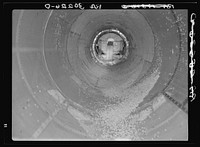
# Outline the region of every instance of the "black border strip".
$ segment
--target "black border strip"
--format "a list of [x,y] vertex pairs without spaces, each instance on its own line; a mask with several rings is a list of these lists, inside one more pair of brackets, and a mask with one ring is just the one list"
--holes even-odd
[[[6,63],[4,59],[4,63],[3,68],[5,69],[3,72],[3,80],[5,94],[2,98],[3,102],[1,103],[6,106],[7,110],[4,110],[3,124],[7,124],[8,128],[4,128],[3,145],[16,144],[68,144],[72,144],[72,142],[62,143],[64,142],[50,142],[52,143],[44,142],[38,142],[22,141],[24,142],[18,141],[12,141],[12,127],[11,129],[12,123],[12,116],[11,114],[12,110],[11,105],[12,107],[12,80],[11,82],[12,76],[12,28],[12,14],[12,10],[17,9],[45,9],[43,5],[47,3],[28,2],[30,3],[24,2],[17,3],[9,2],[4,2],[3,5],[3,21],[2,21],[4,26],[3,33],[4,37],[3,38],[4,47],[6,47],[7,48],[2,48],[4,54],[5,51],[6,53]],[[166,142],[162,142],[162,143],[172,144],[174,143],[179,144],[186,143],[193,144],[197,143],[200,137],[200,133],[196,131],[200,130],[200,122],[198,121],[197,102],[195,101],[191,103],[188,100],[189,104],[189,141],[187,142],[183,141],[179,142],[172,142],[174,141]],[[130,5],[131,4],[147,4],[147,2],[133,3],[123,3],[119,2],[111,3],[110,2],[104,3],[95,2],[91,3],[82,3],[87,9],[92,4],[102,4],[102,9],[121,9],[121,5],[124,4]],[[189,16],[193,13],[197,13],[197,4],[196,2],[190,3],[192,2],[186,2],[182,3],[176,2],[178,3],[169,3],[174,5],[174,9],[188,9],[188,18],[189,20]],[[149,143],[153,144],[157,142],[145,142],[140,142],[139,143],[139,144],[144,143],[146,144]],[[194,85],[198,84],[196,79],[195,81],[196,76],[194,78]],[[111,143],[106,142],[105,144],[112,144],[115,142],[109,142]],[[197,48],[198,42],[196,42],[195,48]],[[197,23],[195,26],[195,30],[197,30]],[[77,144],[81,144],[84,142],[80,142]],[[160,5],[164,2],[159,2]],[[189,23],[188,28],[190,28],[190,24]],[[49,3],[52,4],[58,4],[56,3]],[[197,39],[197,33],[196,35],[195,39],[196,37]],[[138,143],[138,142],[132,142],[134,143]],[[168,3],[164,3],[164,4],[168,4],[169,2]],[[153,4],[157,4],[155,3],[150,3]],[[189,50],[189,46],[188,44],[188,48]],[[161,142],[158,142],[160,144]]]

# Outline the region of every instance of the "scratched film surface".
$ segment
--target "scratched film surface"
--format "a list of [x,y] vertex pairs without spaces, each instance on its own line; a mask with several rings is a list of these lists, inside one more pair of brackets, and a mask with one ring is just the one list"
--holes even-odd
[[[88,10],[58,10],[52,11],[40,10],[13,11],[13,38],[17,41],[13,44],[12,65],[12,137],[16,140],[24,139],[81,140],[188,140],[188,106],[187,102],[188,90],[188,67],[187,62],[188,58],[187,41],[187,10],[150,10],[100,10],[96,11]],[[128,34],[130,43],[134,46],[131,62],[124,64],[111,73],[92,63],[88,51],[92,39],[97,30],[108,25],[121,29]]]

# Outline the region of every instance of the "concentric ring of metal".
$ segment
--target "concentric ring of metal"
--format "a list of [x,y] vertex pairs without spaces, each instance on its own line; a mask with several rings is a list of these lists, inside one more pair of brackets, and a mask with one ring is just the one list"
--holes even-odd
[[[109,11],[95,12],[87,11],[82,14],[74,23],[71,29],[72,34],[68,39],[68,45],[67,49],[69,50],[69,54],[72,54],[78,50],[78,58],[71,56],[70,63],[75,66],[80,66],[74,69],[80,74],[84,74],[89,83],[91,76],[92,78],[92,82],[96,86],[111,87],[114,85],[119,85],[127,80],[129,74],[134,72],[139,69],[137,69],[138,65],[143,64],[143,61],[147,60],[149,63],[153,59],[154,45],[154,39],[152,31],[150,27],[147,22],[141,14],[136,11],[135,12],[131,11],[123,12],[125,11],[113,11],[107,10]],[[111,67],[111,69],[107,68],[106,69],[93,63],[89,52],[92,44],[91,40],[94,40],[92,35],[101,30],[105,30],[105,28],[117,28],[124,31],[127,36],[128,40],[131,40],[130,49],[130,54],[126,62],[124,62],[121,66],[119,65],[115,67]],[[129,64],[129,66],[124,66],[125,64]],[[73,45],[78,45],[77,47]],[[135,34],[139,34],[138,36]]]
[[104,30],[98,34],[97,35],[94,39],[94,40],[92,44],[91,51],[90,49],[93,58],[97,61],[95,62],[98,62],[106,66],[108,65],[112,65],[116,64],[115,62],[111,61],[106,62],[102,59],[101,59],[98,57],[97,56],[96,49],[98,42],[97,40],[103,35],[101,34],[108,33],[112,33],[110,32],[118,34],[120,37],[121,38],[122,38],[125,43],[124,44],[124,51],[125,49],[124,53],[125,51],[124,55],[125,54],[123,58],[120,60],[126,59],[128,55],[128,50],[129,44],[126,38],[119,30],[114,29],[110,29],[108,30]]
[[[96,11],[88,10],[83,10],[47,11],[34,11],[21,11],[17,27],[16,48],[14,53],[13,67],[16,71],[13,77],[16,81],[13,90],[16,95],[13,102],[14,106],[13,111],[16,124],[13,132],[23,138],[45,138],[45,136],[53,139],[61,137],[65,139],[71,135],[81,139],[89,138],[103,140],[152,140],[187,139],[187,115],[185,115],[187,94],[187,68],[185,62],[187,59],[187,50],[185,22],[187,21],[185,11],[158,10],[100,10]],[[118,64],[111,66],[105,66],[95,61],[91,53],[95,38],[101,32],[107,30],[118,30],[127,41],[128,45],[128,53],[127,58]],[[21,90],[18,84],[25,85]]]

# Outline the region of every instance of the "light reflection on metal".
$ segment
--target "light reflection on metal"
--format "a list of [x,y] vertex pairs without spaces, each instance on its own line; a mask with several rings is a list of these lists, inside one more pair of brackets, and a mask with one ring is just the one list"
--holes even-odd
[[126,44],[125,47],[126,45],[126,52],[123,58],[124,59],[126,59],[129,52],[128,50],[129,44],[128,40],[127,40],[126,36],[117,29],[106,29],[108,30],[104,30],[98,33],[95,37],[93,41],[92,48],[91,47],[91,52],[92,56],[96,63],[97,62],[98,62],[106,66],[109,65],[113,65],[117,63],[113,61],[104,61],[98,57],[96,52],[95,49],[97,46],[96,46],[98,38],[103,34],[107,32],[114,32],[120,35],[120,37],[122,37]]

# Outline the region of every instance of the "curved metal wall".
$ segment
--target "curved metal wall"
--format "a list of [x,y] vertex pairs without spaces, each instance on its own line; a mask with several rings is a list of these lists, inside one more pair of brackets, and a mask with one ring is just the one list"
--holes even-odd
[[[187,59],[187,11],[183,10],[68,10],[25,10],[17,11],[13,11],[13,24],[15,41],[13,44],[12,89],[12,119],[13,123],[12,134],[14,140],[23,139],[50,139],[57,140],[61,139],[68,140],[74,139],[79,140],[85,139],[92,140],[188,140],[188,134],[187,105],[185,102],[187,98],[188,92],[187,78],[188,68],[186,63]],[[108,67],[103,66],[94,61],[91,55],[92,42],[99,31],[111,28],[117,29],[124,34],[129,42],[129,55],[125,61],[119,64]]]

